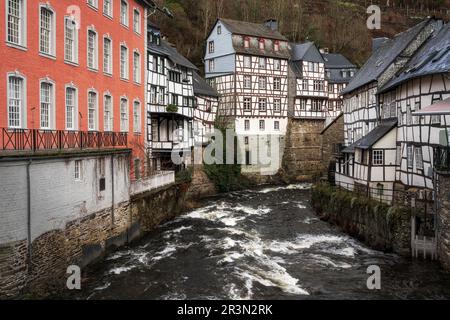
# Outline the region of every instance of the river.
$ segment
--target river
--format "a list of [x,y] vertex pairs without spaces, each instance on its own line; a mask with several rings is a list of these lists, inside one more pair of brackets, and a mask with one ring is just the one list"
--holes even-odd
[[[108,256],[106,260],[90,268],[83,279],[81,291],[70,294],[69,298],[84,299],[446,299],[450,298],[450,274],[442,272],[436,263],[417,261],[375,251],[343,233],[333,226],[317,219],[309,204],[310,191],[307,183],[282,187],[267,187],[254,190],[236,192],[205,200],[201,208],[193,210],[163,225],[133,246],[118,251]],[[372,291],[367,288],[367,267],[374,264],[381,268],[381,290]]]

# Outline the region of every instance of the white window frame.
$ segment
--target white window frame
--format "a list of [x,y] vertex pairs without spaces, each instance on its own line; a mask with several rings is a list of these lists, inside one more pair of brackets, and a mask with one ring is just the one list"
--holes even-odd
[[250,120],[244,120],[244,130],[246,131],[250,131]]
[[414,152],[413,147],[414,146],[410,145],[408,146],[407,147],[407,167],[409,168],[413,168],[414,164]]
[[[39,37],[38,35],[39,43],[39,52],[41,55],[48,56],[54,58],[55,58],[56,54],[56,11],[47,3],[45,4],[40,4],[39,7],[39,13],[38,11],[39,19],[39,24],[38,29]],[[49,52],[46,52],[42,51],[42,39],[41,35],[42,23],[42,18],[41,14],[43,9],[49,11],[51,14],[50,28],[49,40],[48,38],[49,44]]]
[[423,154],[422,147],[416,147],[418,146],[414,147],[414,153],[416,169],[419,170],[424,170]]
[[372,153],[372,162],[374,166],[380,166],[384,165],[384,154],[383,150],[373,150]]
[[[64,93],[65,99],[65,126],[66,130],[78,130],[78,88],[72,83],[70,84],[66,84]],[[73,104],[74,102],[73,108],[72,121],[72,125],[70,128],[68,125],[68,116],[67,93],[68,89],[70,89],[74,91],[74,99]]]
[[[78,64],[78,34],[78,30],[76,22],[69,16],[65,16],[64,21],[64,61],[70,63]],[[68,60],[67,57],[67,49],[66,45],[67,33],[67,24],[70,20],[73,24],[73,36],[74,34],[72,53],[72,60]]]
[[259,69],[261,69],[265,70],[267,67],[267,59],[264,57],[259,57],[259,59],[258,63]]
[[252,77],[249,75],[244,75],[243,80],[243,88],[246,89],[251,89],[252,87]]
[[82,173],[83,164],[82,166],[82,160],[75,160],[74,163],[74,177],[75,181],[82,181],[83,174]]
[[258,98],[258,110],[261,112],[266,112],[267,110],[267,98]]
[[281,78],[279,77],[274,77],[273,90],[277,91],[281,91]]
[[[261,90],[267,90],[267,77],[265,76],[259,76],[258,81],[258,89]],[[264,82],[261,81],[264,80]],[[263,85],[260,84],[265,84]]]
[[281,99],[274,99],[273,108],[275,113],[276,112],[278,113],[281,112]]
[[[98,125],[98,118],[99,102],[99,98],[98,91],[93,88],[89,88],[87,92],[87,123],[88,131],[98,131],[99,126]],[[90,92],[91,93],[95,93],[96,100],[95,102],[94,109],[95,107],[94,117],[93,121],[94,127],[91,127],[90,124],[89,102],[89,100]]]
[[259,130],[261,131],[265,131],[265,120],[259,120]]
[[98,0],[88,0],[86,1],[88,6],[95,9],[98,9]]
[[251,56],[244,56],[243,59],[243,64],[244,68],[251,68],[252,66],[252,60]]
[[[56,82],[48,78],[40,79],[39,84],[39,127],[44,130],[54,130],[56,126],[55,116],[56,102],[55,96],[56,94]],[[46,84],[50,86],[50,95],[48,115],[48,126],[42,126],[42,106],[43,102],[42,89],[42,84]]]
[[275,59],[273,60],[274,62],[274,70],[276,71],[280,71],[281,69],[281,60],[279,59]]
[[[120,131],[123,132],[128,132],[129,130],[129,101],[127,97],[125,96],[121,96],[120,98],[119,105],[119,109],[120,115],[119,113],[120,125]],[[125,113],[123,112],[122,105],[122,101],[125,101],[126,103]],[[125,118],[124,119],[123,114],[125,114]]]
[[[141,33],[141,26],[142,22],[141,13],[139,9],[138,8],[134,8],[133,11],[133,30],[136,34],[140,35]],[[138,24],[136,29],[135,18],[135,14],[138,13]]]
[[215,59],[210,59],[209,62],[209,71],[211,72],[215,70]]
[[9,4],[9,0],[5,0],[5,40],[8,46],[14,47],[22,50],[26,50],[27,46],[27,0],[20,0],[21,10],[19,19],[18,30],[18,43],[9,40],[8,26]]
[[[104,35],[103,38],[103,72],[108,75],[113,75],[113,51],[113,41],[109,35]],[[109,65],[108,71],[106,68],[107,64],[105,63],[106,59],[106,52],[105,47],[106,49],[105,42],[109,40],[110,46],[108,63]]]
[[252,98],[250,97],[244,97],[243,100],[243,110],[247,112],[250,112],[251,110],[252,102]]
[[[129,50],[125,43],[121,43],[121,44],[119,47],[120,71],[120,79],[125,80],[129,80]],[[122,62],[123,64],[122,57],[122,48],[126,49],[126,54],[124,63],[124,69],[122,69]]]
[[[120,19],[120,24],[128,28],[129,26],[129,4],[127,0],[120,0]],[[123,21],[122,17],[123,19],[122,3],[125,3],[126,5],[126,15],[125,20],[127,21]]]
[[[86,41],[87,39],[86,46],[86,60],[87,68],[90,70],[98,71],[98,34],[94,27],[95,26],[89,26],[87,29],[87,36]],[[89,33],[91,32],[95,34],[94,48],[93,57],[93,64],[95,65],[91,66],[89,64]]]
[[[104,131],[107,132],[113,132],[114,130],[114,100],[112,95],[109,91],[105,91],[103,95],[103,119]],[[109,97],[111,103],[109,113],[109,117],[107,117],[107,115],[106,110],[107,112],[106,105],[107,97]]]
[[110,12],[105,11],[105,5],[107,2],[107,0],[103,0],[103,7],[102,12],[103,10],[103,15],[109,18],[113,18],[114,6],[114,0],[108,0],[110,4]]
[[214,41],[209,41],[208,44],[208,52],[210,53],[214,53],[215,49],[215,45]]
[[[7,93],[6,97],[7,115],[7,120],[8,128],[13,129],[23,129],[27,128],[27,78],[23,75],[17,72],[11,72],[7,74],[6,82],[7,80],[6,87]],[[10,112],[10,86],[9,84],[10,78],[17,78],[21,80],[21,85],[19,113],[19,120],[18,118],[19,124],[17,125],[11,125]]]
[[[135,99],[133,102],[133,129],[134,133],[141,133],[141,116],[142,112],[141,103],[139,99]],[[138,106],[138,111],[136,114],[136,106]]]
[[[135,49],[133,52],[133,81],[138,84],[142,83],[141,82],[141,73],[142,75],[141,66],[141,55],[139,51],[140,50]],[[136,67],[136,54],[138,58],[138,63]]]
[[276,131],[280,131],[280,122],[277,120],[275,120],[274,123],[274,130]]

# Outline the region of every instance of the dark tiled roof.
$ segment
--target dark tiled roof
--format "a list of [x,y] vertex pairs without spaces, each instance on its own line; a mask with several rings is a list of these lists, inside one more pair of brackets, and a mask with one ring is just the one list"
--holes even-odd
[[356,142],[354,143],[353,148],[365,149],[369,149],[388,133],[397,126],[397,119],[393,120],[386,120],[384,121],[365,136]]
[[345,56],[341,54],[329,53],[323,53],[322,55],[325,61],[325,67],[328,68],[344,69],[345,68],[356,68],[356,66],[349,61]]
[[289,64],[291,68],[295,74],[296,76],[301,78],[303,75],[303,68],[302,61],[290,61]]
[[280,32],[271,30],[267,27],[261,23],[261,24],[242,21],[238,21],[229,19],[220,18],[219,20],[223,23],[230,32],[234,34],[246,35],[251,36],[264,38],[277,40],[288,41]]
[[194,94],[207,95],[205,96],[219,97],[219,95],[217,91],[213,88],[196,72],[194,72],[193,75],[193,84]]
[[153,43],[148,44],[148,48],[151,52],[168,57],[172,62],[176,64],[190,69],[197,70],[198,70],[198,68],[182,55],[172,46],[165,40],[161,39],[161,43],[159,46]]
[[381,92],[386,91],[408,80],[432,74],[446,73],[450,71],[450,23],[448,23],[440,29],[436,31],[432,38],[419,50],[403,69],[402,72],[395,77],[384,86],[381,90]]
[[397,35],[392,39],[385,41],[371,56],[349,84],[343,91],[342,94],[349,93],[369,83],[377,80],[380,75],[384,72],[418,35],[431,19],[429,18],[404,32]]
[[298,60],[306,61],[322,63],[325,63],[325,61],[320,53],[320,52],[313,42],[305,42],[307,43],[302,43],[294,44],[296,43],[291,43],[291,59],[294,61],[300,61]]

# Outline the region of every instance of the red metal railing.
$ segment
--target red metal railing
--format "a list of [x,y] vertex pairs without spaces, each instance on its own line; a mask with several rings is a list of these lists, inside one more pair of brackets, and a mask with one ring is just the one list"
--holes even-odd
[[128,143],[127,133],[109,132],[93,132],[75,131],[53,130],[25,129],[10,129],[2,128],[0,132],[1,151],[29,151],[52,150],[108,148],[117,147],[126,147]]

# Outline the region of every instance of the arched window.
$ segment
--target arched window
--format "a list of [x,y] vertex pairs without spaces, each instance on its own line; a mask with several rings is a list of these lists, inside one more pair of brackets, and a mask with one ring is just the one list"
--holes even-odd
[[121,132],[128,132],[129,123],[128,122],[128,101],[127,97],[123,96],[120,100],[120,128]]
[[65,93],[66,115],[66,130],[78,130],[78,90],[73,83],[65,85]]
[[113,98],[110,92],[108,91],[104,93],[104,103],[103,107],[104,115],[104,131],[106,132],[110,132],[114,131],[113,122]]
[[56,25],[55,23],[56,19],[56,15],[55,11],[51,8],[49,4],[41,4],[39,7],[39,47],[40,53],[51,56],[55,56],[55,52],[56,44],[55,46],[56,38]]

